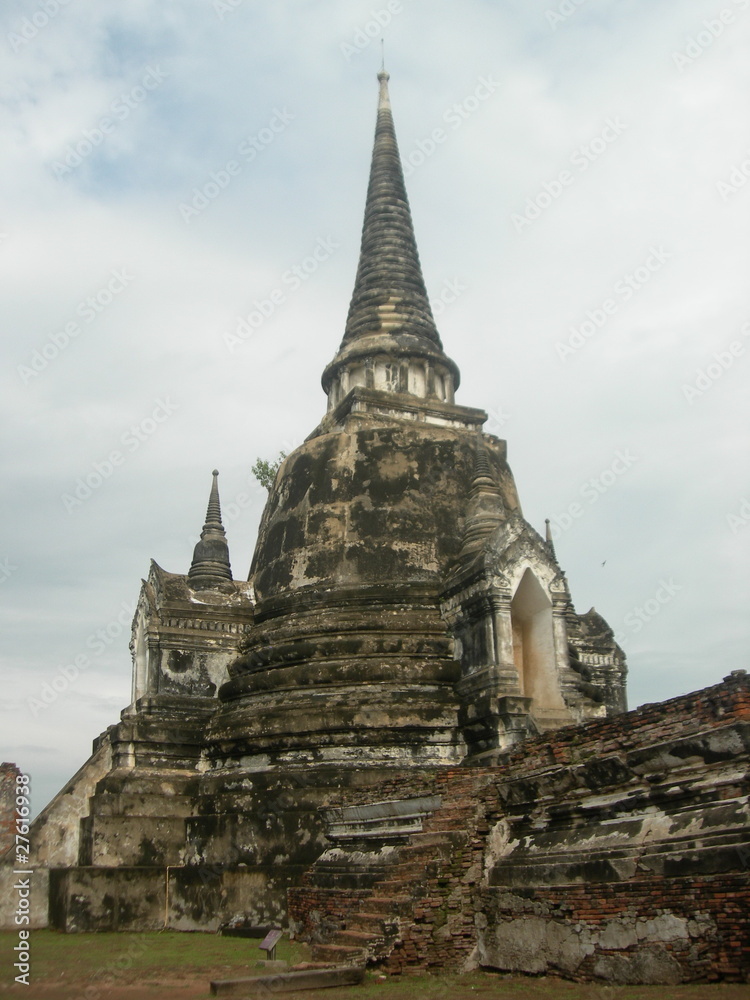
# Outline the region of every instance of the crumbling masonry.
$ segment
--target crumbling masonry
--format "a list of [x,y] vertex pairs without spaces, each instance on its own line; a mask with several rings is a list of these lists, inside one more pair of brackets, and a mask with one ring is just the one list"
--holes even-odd
[[425,291],[392,120],[387,73],[381,73],[376,131],[358,271],[342,344],[321,378],[329,406],[320,424],[282,464],[269,494],[247,583],[233,580],[214,473],[205,525],[187,575],[168,573],[153,563],[141,591],[133,628],[133,697],[122,718],[95,742],[93,756],[33,824],[35,922],[68,931],[170,928],[213,931],[227,924],[282,924],[311,941],[320,960],[382,963],[391,970],[485,967],[617,982],[667,982],[748,976],[748,677],[740,671],[706,691],[626,713],[624,655],[598,613],[577,614],[552,544],[524,520],[503,441],[483,432],[486,412],[456,403],[460,369],[444,352]]

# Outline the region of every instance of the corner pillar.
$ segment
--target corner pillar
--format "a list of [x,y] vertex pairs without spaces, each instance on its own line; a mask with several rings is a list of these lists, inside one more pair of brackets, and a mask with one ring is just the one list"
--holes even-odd
[[559,683],[565,670],[569,667],[567,620],[566,615],[569,603],[567,598],[553,595],[553,610],[552,614],[554,647],[555,651],[555,665]]
[[435,396],[435,375],[432,362],[428,360],[425,363],[425,389],[427,398]]
[[521,695],[520,681],[514,659],[513,644],[513,633],[510,594],[494,591],[489,596],[495,647],[495,670],[499,688],[502,694]]

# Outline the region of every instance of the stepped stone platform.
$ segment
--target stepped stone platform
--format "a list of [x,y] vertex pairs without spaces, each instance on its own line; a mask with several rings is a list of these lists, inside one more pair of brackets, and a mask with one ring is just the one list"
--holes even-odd
[[[51,925],[62,931],[198,931],[279,925],[312,944],[314,958],[351,977],[369,963],[394,972],[476,968],[612,982],[656,983],[749,977],[750,684],[738,671],[714,687],[626,714],[626,659],[612,629],[594,609],[578,614],[548,526],[542,535],[523,515],[505,441],[485,432],[486,411],[456,403],[461,371],[444,350],[427,297],[396,140],[387,75],[382,71],[359,265],[342,342],[321,376],[327,408],[317,427],[280,463],[270,487],[248,576],[234,580],[214,470],[204,526],[187,574],[166,572],[154,562],[142,584],[132,630],[133,702],[99,739],[88,761],[31,825],[32,928]],[[13,928],[13,864],[0,864],[0,926]]]
[[[609,719],[547,733],[495,757],[493,766],[441,770],[423,790],[439,802],[416,831],[394,846],[387,871],[372,871],[371,885],[356,891],[324,879],[325,865],[313,865],[302,885],[289,891],[289,909],[297,934],[311,943],[313,960],[352,965],[378,965],[392,973],[487,967],[509,972],[562,975],[572,979],[628,983],[675,983],[699,980],[750,981],[750,678],[738,670],[721,685]],[[349,864],[368,866],[365,858],[351,850]]]

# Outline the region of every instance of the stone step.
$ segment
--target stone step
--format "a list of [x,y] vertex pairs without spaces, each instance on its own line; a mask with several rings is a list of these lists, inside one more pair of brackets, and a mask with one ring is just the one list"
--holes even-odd
[[335,932],[328,943],[362,949],[366,949],[370,944],[383,937],[383,934],[378,934],[372,931],[366,931],[346,928],[348,929]]
[[[390,879],[379,882],[374,893],[374,898],[382,894],[388,897],[399,895],[404,895],[403,890],[408,885],[408,880],[404,878],[399,879]],[[410,898],[408,895],[403,898]]]
[[305,885],[316,888],[333,890],[342,889],[361,888],[366,889],[381,881],[387,873],[350,870],[332,871],[323,869],[310,872]]
[[177,794],[166,795],[159,791],[151,793],[137,792],[138,793],[123,792],[114,794],[107,792],[93,796],[91,800],[91,814],[99,816],[134,817],[158,817],[166,815],[179,815],[185,817],[192,815],[195,808],[195,802],[192,796]]
[[443,858],[431,858],[427,859],[420,859],[416,862],[405,862],[397,868],[387,880],[379,881],[374,888],[375,892],[383,890],[390,894],[394,894],[393,890],[397,888],[399,894],[409,888],[419,889],[423,884],[426,877],[435,875],[442,866]]
[[96,795],[160,796],[170,798],[182,795],[192,795],[196,792],[198,780],[194,774],[189,775],[179,770],[163,768],[156,774],[151,774],[142,769],[119,768],[114,769],[97,784]]
[[374,914],[381,913],[385,915],[394,915],[404,916],[409,914],[413,907],[413,901],[411,897],[403,894],[397,894],[388,895],[387,893],[382,895],[374,895],[367,900],[368,912]]
[[313,962],[326,961],[332,965],[345,966],[357,966],[364,965],[366,958],[366,949],[361,947],[333,944],[318,944],[311,947]]
[[410,839],[409,844],[405,845],[399,852],[400,857],[406,849],[415,848],[420,846],[439,845],[446,845],[450,846],[453,844],[457,830],[430,829],[429,831],[422,831],[413,835]]
[[184,817],[124,816],[94,816],[85,817],[82,824],[79,848],[79,862],[87,866],[107,867],[112,866],[149,866],[180,865],[185,825]]
[[405,859],[412,859],[417,857],[448,853],[452,850],[453,846],[447,832],[441,831],[442,832],[426,835],[427,839],[415,842],[411,842],[403,847],[399,853],[399,861],[396,862],[396,866]]
[[356,912],[347,918],[347,929],[356,930],[360,930],[374,934],[379,935],[386,933],[387,929],[387,925],[395,923],[395,916],[384,913]]
[[405,848],[401,860],[393,866],[387,874],[391,877],[402,877],[404,872],[412,871],[416,873],[420,867],[440,860],[444,860],[450,857],[453,851],[453,845],[447,844],[428,844],[416,846],[413,850],[407,851]]
[[[404,863],[404,867],[393,873],[393,878],[388,881],[390,885],[396,884],[402,887],[421,887],[426,877],[434,876],[440,870],[442,858],[425,859],[416,864],[412,863]],[[376,886],[377,890],[385,884],[381,882]]]
[[461,831],[465,831],[470,817],[466,813],[463,816],[454,818],[442,817],[429,824],[425,824],[422,833],[427,834],[434,834]]
[[444,817],[455,818],[475,808],[476,802],[472,799],[464,799],[466,800],[447,803],[431,814],[425,822],[429,823],[440,817]]

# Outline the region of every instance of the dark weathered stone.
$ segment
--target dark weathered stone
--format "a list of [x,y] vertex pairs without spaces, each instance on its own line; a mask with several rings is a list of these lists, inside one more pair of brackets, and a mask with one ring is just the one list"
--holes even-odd
[[225,532],[221,520],[220,502],[218,488],[218,471],[214,470],[213,479],[205,523],[199,541],[195,547],[192,564],[188,573],[189,584],[195,590],[204,590],[227,587],[231,592],[232,586],[232,575]]
[[[172,926],[213,928],[232,922],[260,924],[285,919],[287,892],[313,863],[325,857],[316,871],[336,886],[370,886],[381,865],[374,856],[404,835],[359,835],[338,844],[348,860],[325,855],[337,836],[331,812],[362,795],[384,802],[380,788],[394,777],[478,760],[544,729],[611,713],[624,707],[624,660],[600,619],[577,619],[554,551],[523,518],[504,442],[482,432],[486,413],[454,402],[459,369],[445,356],[427,298],[398,154],[385,73],[380,75],[379,106],[358,271],[342,345],[322,377],[329,407],[319,426],[285,459],[270,490],[247,583],[233,582],[215,471],[203,531],[187,575],[169,574],[154,563],[142,588],[133,626],[133,697],[120,722],[104,733],[72,811],[60,797],[41,815],[36,829],[46,829],[44,863],[81,867],[55,879],[56,921],[65,927],[138,923],[140,912],[121,891],[126,871],[165,887],[164,920]],[[76,847],[50,846],[53,835]],[[358,851],[370,860],[350,862]]]
[[133,622],[133,702],[95,744],[93,757],[34,824],[34,866],[50,878],[51,922],[64,930],[178,929],[216,931],[223,927],[288,926],[315,945],[317,960],[340,965],[386,962],[392,971],[483,963],[502,969],[634,982],[745,974],[740,941],[747,925],[736,910],[747,898],[747,677],[738,673],[717,688],[625,715],[625,658],[606,622],[594,610],[578,615],[552,543],[524,519],[504,442],[482,431],[486,413],[454,402],[459,370],[445,354],[427,300],[396,146],[385,75],[380,74],[381,95],[358,274],[343,343],[323,377],[328,411],[304,443],[284,460],[269,492],[247,583],[232,580],[215,473],[206,522],[188,574],[171,574],[152,563]]
[[457,366],[443,352],[425,288],[398,149],[388,90],[388,73],[379,74],[380,91],[375,137],[363,228],[359,264],[341,349],[323,374],[323,388],[330,398],[333,382],[341,378],[342,370],[380,355],[388,358],[392,365],[393,388],[408,393],[409,362],[418,359],[450,376],[453,390],[458,387],[460,378]]

